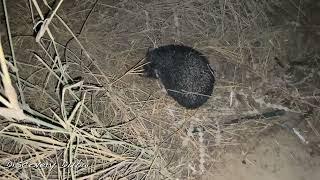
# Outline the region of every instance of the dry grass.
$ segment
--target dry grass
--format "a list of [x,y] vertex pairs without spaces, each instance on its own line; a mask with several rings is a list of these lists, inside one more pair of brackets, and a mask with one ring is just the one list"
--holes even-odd
[[[8,28],[8,37],[13,38],[6,43],[6,47],[12,47],[9,59],[15,62],[7,68],[5,64],[11,64],[5,58],[0,47],[2,90],[0,115],[4,117],[1,121],[0,130],[2,145],[0,149],[1,175],[8,179],[32,178],[53,179],[91,179],[95,178],[106,179],[196,179],[202,176],[212,177],[215,166],[224,152],[246,141],[249,137],[263,135],[276,124],[284,125],[279,121],[268,121],[255,118],[226,126],[225,123],[237,118],[277,109],[296,114],[304,114],[312,108],[319,111],[319,87],[311,88],[301,92],[291,82],[284,78],[288,73],[273,59],[285,53],[278,35],[284,31],[270,27],[271,23],[267,13],[275,2],[238,1],[234,0],[220,1],[176,1],[172,0],[147,2],[141,1],[122,1],[114,3],[107,1],[78,1],[70,2],[57,0],[55,4],[45,1],[30,0],[9,6],[26,13],[15,18],[5,14],[9,19],[14,19],[12,28]],[[170,43],[182,43],[196,47],[206,54],[217,72],[217,82],[213,95],[206,105],[196,110],[186,110],[179,106],[159,89],[154,81],[137,76],[136,64],[142,59],[147,48]],[[39,18],[43,23],[35,38],[25,33],[32,33],[32,28]],[[315,134],[320,135],[312,118],[307,121]],[[74,164],[74,167],[64,167],[65,163]],[[314,119],[320,115],[314,112]],[[14,91],[13,84],[18,91]]]

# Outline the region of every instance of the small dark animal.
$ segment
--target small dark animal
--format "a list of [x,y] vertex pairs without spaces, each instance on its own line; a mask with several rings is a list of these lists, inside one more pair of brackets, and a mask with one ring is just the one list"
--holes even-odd
[[215,79],[213,71],[210,66],[207,59],[204,55],[193,48],[181,45],[166,45],[153,49],[149,49],[146,56],[146,61],[149,63],[144,66],[144,75],[148,77],[158,78],[165,88],[168,94],[181,105],[187,108],[192,109],[199,107],[207,101],[213,91]]

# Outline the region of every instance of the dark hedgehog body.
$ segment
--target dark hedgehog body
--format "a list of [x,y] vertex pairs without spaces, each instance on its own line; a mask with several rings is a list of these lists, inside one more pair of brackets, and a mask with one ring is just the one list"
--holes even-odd
[[181,45],[167,45],[147,51],[146,60],[149,64],[145,65],[144,68],[146,76],[160,79],[161,83],[163,84],[169,95],[173,98],[181,105],[187,108],[197,108],[206,102],[211,94],[212,94],[215,80],[213,72],[209,65],[208,61],[204,55],[194,49],[193,48]]

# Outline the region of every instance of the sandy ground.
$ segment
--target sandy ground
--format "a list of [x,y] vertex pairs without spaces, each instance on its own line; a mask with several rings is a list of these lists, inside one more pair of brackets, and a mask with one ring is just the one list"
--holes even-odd
[[[297,139],[286,132],[282,131],[271,137],[264,137],[256,147],[247,154],[246,158],[244,158],[244,152],[240,151],[236,153],[226,153],[223,159],[224,165],[218,168],[216,176],[206,178],[206,179],[229,180],[302,180],[317,180],[320,176],[320,161],[319,157],[312,157],[305,146],[300,143]],[[241,159],[245,159],[245,165],[243,162]]]

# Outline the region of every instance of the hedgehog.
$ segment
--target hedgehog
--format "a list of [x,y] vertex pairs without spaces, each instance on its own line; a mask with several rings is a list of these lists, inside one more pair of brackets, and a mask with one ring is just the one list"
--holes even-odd
[[144,76],[151,78],[159,79],[160,82],[165,89],[168,95],[172,97],[177,103],[188,109],[194,109],[199,107],[207,101],[212,94],[214,86],[215,80],[214,72],[211,67],[206,57],[200,52],[190,47],[182,45],[167,45],[156,48],[150,49],[149,48],[146,54],[146,65],[143,66]]

